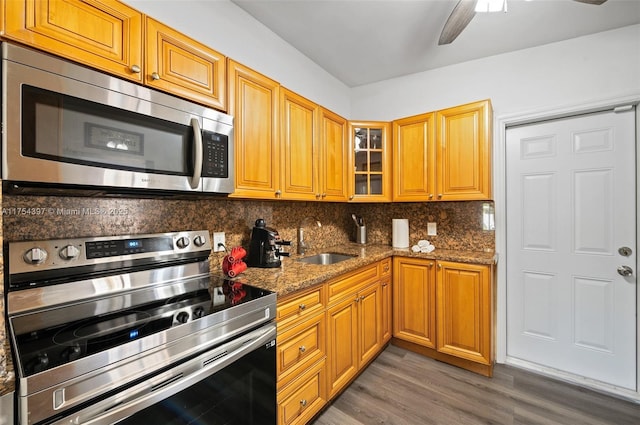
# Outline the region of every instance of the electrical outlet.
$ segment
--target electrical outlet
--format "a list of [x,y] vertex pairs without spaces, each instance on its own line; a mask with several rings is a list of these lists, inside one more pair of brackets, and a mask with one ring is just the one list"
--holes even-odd
[[437,234],[437,227],[435,222],[428,222],[427,225],[427,235],[430,236],[436,236]]
[[225,239],[225,233],[223,232],[214,232],[213,235],[213,252],[218,252],[225,251],[226,244]]

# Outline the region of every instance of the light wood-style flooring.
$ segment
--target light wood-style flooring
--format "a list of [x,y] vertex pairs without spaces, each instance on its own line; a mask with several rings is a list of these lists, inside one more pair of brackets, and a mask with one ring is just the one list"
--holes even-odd
[[391,345],[314,421],[312,425],[341,425],[402,424],[413,425],[432,424],[445,425],[505,424],[620,425],[640,425],[640,405],[504,365],[496,365],[493,378],[487,378],[419,355]]

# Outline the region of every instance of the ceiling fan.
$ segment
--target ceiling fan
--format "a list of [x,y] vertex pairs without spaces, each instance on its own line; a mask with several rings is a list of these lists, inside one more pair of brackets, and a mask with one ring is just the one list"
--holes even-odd
[[[474,17],[476,13],[475,8],[476,8],[477,0],[459,0],[449,17],[444,26],[439,39],[438,45],[442,45],[449,44],[454,41]],[[608,0],[573,0],[578,2],[596,5],[601,5]]]

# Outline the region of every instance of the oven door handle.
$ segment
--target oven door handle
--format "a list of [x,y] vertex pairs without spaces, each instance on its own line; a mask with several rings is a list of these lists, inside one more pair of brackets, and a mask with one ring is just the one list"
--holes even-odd
[[194,136],[193,138],[194,166],[193,174],[189,182],[192,189],[197,189],[200,183],[202,167],[203,163],[203,148],[202,133],[200,127],[199,122],[197,118],[193,117],[190,123],[193,130]]
[[111,397],[53,423],[59,425],[72,423],[77,424],[105,425],[114,423],[124,419],[181,391],[214,374],[251,352],[264,346],[269,347],[275,346],[276,327],[273,322],[263,326],[161,374]]

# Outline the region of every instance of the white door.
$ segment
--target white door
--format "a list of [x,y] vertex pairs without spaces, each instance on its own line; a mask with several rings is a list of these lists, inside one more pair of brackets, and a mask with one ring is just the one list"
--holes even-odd
[[[507,187],[506,211],[507,259],[507,356],[631,390],[636,390],[636,231],[635,111],[617,112],[611,111],[531,124],[507,129],[506,139]],[[630,276],[624,276],[623,265],[634,270]]]

